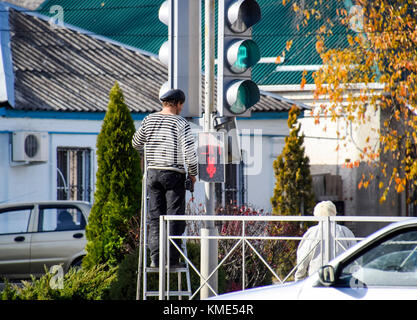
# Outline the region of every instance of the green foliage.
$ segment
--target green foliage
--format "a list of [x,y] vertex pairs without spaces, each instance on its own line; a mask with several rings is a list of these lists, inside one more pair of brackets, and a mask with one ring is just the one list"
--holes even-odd
[[138,257],[138,253],[139,251],[137,247],[136,250],[126,255],[125,257],[119,265],[116,280],[112,284],[109,291],[109,299],[114,300],[132,300],[136,299],[137,283]]
[[273,166],[276,179],[276,183],[273,196],[271,202],[274,215],[299,215],[311,213],[314,206],[314,195],[312,189],[312,178],[310,172],[309,158],[305,154],[305,150],[303,146],[304,140],[304,136],[299,134],[302,125],[296,125],[297,119],[300,112],[298,108],[294,107],[289,111],[288,126],[290,130],[289,136],[285,138],[285,145],[282,152],[273,163]]
[[[282,152],[273,163],[273,166],[276,179],[276,183],[271,201],[273,211],[273,215],[300,215],[311,214],[313,210],[315,202],[312,186],[312,178],[310,172],[309,159],[305,154],[303,145],[304,141],[304,136],[299,134],[301,125],[295,125],[300,111],[297,107],[292,107],[289,113],[289,117],[287,122],[290,130],[289,136],[285,138],[285,145]],[[270,246],[268,261],[277,268],[277,273],[281,279],[285,278],[295,265],[296,256],[297,242],[293,241],[269,241],[269,248]],[[269,233],[273,236],[301,236],[306,230],[306,226],[302,226],[298,223],[290,222],[280,222],[269,224]]]
[[83,266],[92,268],[95,264],[107,263],[111,266],[115,266],[123,259],[125,251],[124,244],[127,234],[128,222],[135,215],[139,215],[140,209],[141,185],[141,174],[139,154],[131,147],[131,140],[135,130],[134,124],[129,111],[124,101],[123,93],[116,82],[110,93],[110,99],[101,130],[97,140],[97,158],[98,166],[95,199],[86,229],[86,234],[88,241],[86,248],[87,254],[83,261]]
[[104,265],[99,265],[89,269],[81,268],[71,268],[64,276],[61,289],[52,285],[55,275],[46,271],[45,275],[38,279],[32,277],[32,281],[22,281],[22,287],[6,282],[4,289],[0,296],[1,300],[101,300],[106,298],[110,286],[116,275],[116,268],[109,268]]

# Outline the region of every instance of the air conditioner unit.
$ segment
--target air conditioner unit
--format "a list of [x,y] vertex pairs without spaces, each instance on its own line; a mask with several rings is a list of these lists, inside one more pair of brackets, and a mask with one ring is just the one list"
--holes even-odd
[[13,132],[13,161],[23,161],[27,162],[42,161],[48,161],[48,133],[44,132]]

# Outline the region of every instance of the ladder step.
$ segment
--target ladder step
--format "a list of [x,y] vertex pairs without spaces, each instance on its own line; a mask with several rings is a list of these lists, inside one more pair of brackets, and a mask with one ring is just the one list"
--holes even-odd
[[[188,296],[190,297],[192,293],[189,291],[169,291],[169,296]],[[159,296],[159,292],[157,291],[147,291],[146,294],[146,296]],[[168,293],[166,292],[165,296],[168,296]]]
[[[175,273],[184,272],[184,273],[188,272],[188,271],[187,267],[182,267],[178,268],[169,268],[169,269],[171,273]],[[145,271],[147,272],[154,273],[159,273],[159,267],[146,267]]]

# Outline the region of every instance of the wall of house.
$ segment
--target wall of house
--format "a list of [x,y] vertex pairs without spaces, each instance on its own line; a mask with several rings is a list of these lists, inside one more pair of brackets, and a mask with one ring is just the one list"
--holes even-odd
[[[91,184],[94,186],[96,169],[95,152],[96,139],[100,129],[101,121],[83,120],[37,119],[20,117],[16,118],[10,118],[0,117],[0,172],[2,172],[2,176],[0,184],[0,203],[24,201],[31,201],[52,200],[56,200],[57,178],[57,160],[56,153],[58,147],[83,147],[92,149],[92,157],[93,161],[92,166]],[[12,161],[12,133],[19,131],[48,132],[48,137],[47,141],[48,147],[48,160],[45,162],[18,162]]]
[[238,120],[238,127],[240,131],[242,142],[241,146],[244,151],[245,162],[246,164],[245,172],[247,176],[247,201],[249,205],[253,205],[257,209],[262,209],[268,212],[272,210],[270,199],[273,195],[273,191],[275,184],[275,178],[273,168],[273,162],[282,151],[285,144],[285,136],[288,136],[289,132],[286,118],[282,119]]
[[362,198],[366,197],[363,191],[358,193],[358,185],[365,167],[361,155],[365,146],[370,146],[375,152],[379,144],[379,139],[377,133],[379,129],[379,121],[380,117],[378,112],[369,112],[371,121],[364,124],[357,125],[346,121],[346,117],[341,117],[334,120],[334,121],[321,115],[319,118],[311,117],[310,112],[306,112],[305,117],[300,119],[301,129],[305,136],[305,147],[306,153],[310,159],[311,171],[312,175],[327,174],[337,175],[341,176],[343,183],[343,198],[339,200],[344,201],[344,213],[347,215],[373,215],[378,213],[379,208],[375,206],[363,206]]
[[[306,137],[305,142],[306,154],[310,157],[311,171],[312,175],[323,174],[341,175],[343,183],[344,215],[371,216],[402,216],[406,214],[404,193],[399,195],[394,189],[387,194],[387,201],[380,203],[383,190],[379,188],[379,183],[383,181],[386,186],[389,179],[382,176],[379,168],[372,166],[379,161],[379,157],[369,163],[360,157],[365,146],[376,151],[379,146],[379,138],[378,131],[382,122],[380,112],[371,110],[367,114],[371,120],[361,125],[346,123],[344,116],[335,121],[320,116],[318,125],[314,118],[306,113],[305,117],[300,119],[302,130]],[[358,187],[363,175],[368,178],[371,173],[374,177],[367,187]],[[379,228],[379,225],[374,224],[361,227],[360,232],[366,234]]]

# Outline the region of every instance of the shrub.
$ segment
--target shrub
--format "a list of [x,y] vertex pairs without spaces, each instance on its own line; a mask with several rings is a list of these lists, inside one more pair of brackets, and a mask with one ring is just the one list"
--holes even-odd
[[132,300],[136,299],[137,283],[138,257],[138,250],[137,250],[125,255],[125,257],[119,265],[118,267],[117,274],[115,281],[111,285],[109,291],[109,299],[114,300]]
[[83,261],[83,266],[92,267],[101,263],[106,263],[111,266],[116,266],[121,262],[126,252],[125,247],[125,241],[127,236],[129,220],[140,212],[141,185],[141,174],[139,153],[131,146],[131,140],[135,130],[134,123],[127,107],[121,90],[116,82],[110,93],[110,100],[100,133],[97,140],[97,161],[98,165],[96,189],[94,197],[95,201],[90,213],[88,224],[86,228],[87,246],[86,245],[87,254]]
[[5,287],[1,295],[1,300],[101,300],[107,297],[109,288],[116,275],[116,268],[109,268],[104,265],[99,265],[88,269],[82,268],[72,268],[64,275],[62,289],[56,288],[51,284],[55,275],[46,271],[45,275],[38,279],[32,277],[31,281],[22,281],[22,287],[6,282]]

